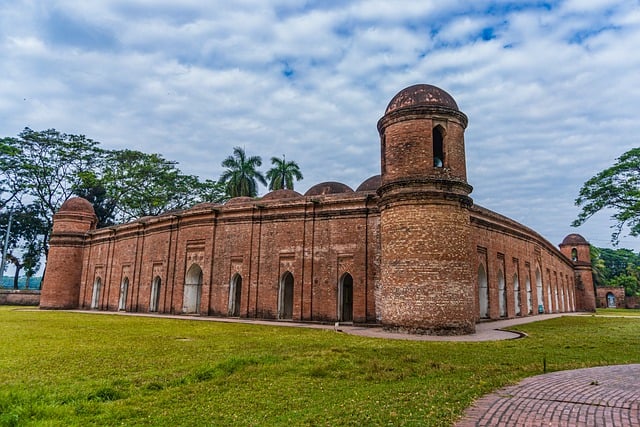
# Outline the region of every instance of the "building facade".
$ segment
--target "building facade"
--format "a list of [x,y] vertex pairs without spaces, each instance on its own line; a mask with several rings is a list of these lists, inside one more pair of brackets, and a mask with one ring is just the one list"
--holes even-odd
[[589,245],[580,235],[568,235],[558,249],[534,231],[506,217],[474,204],[470,196],[473,188],[467,183],[464,138],[467,119],[449,93],[431,85],[415,85],[402,90],[392,99],[378,124],[381,150],[381,173],[364,181],[355,191],[342,183],[326,182],[313,186],[303,195],[291,190],[277,190],[257,199],[238,197],[222,205],[200,204],[189,209],[96,230],[92,204],[81,198],[68,199],[55,216],[47,269],[42,289],[41,308],[56,309],[67,308],[288,320],[380,324],[390,330],[431,334],[472,334],[478,321],[549,313],[596,309],[590,266]]

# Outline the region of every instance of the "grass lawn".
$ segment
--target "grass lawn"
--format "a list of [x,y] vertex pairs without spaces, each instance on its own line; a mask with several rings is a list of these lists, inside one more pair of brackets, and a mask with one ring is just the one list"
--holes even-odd
[[0,306],[0,426],[9,425],[239,425],[333,426],[338,425],[451,425],[476,398],[498,388],[542,372],[545,358],[548,371],[612,364],[640,363],[640,319],[593,316],[571,316],[518,326],[529,337],[517,340],[479,343],[426,342],[364,338],[326,330],[122,316],[27,310]]

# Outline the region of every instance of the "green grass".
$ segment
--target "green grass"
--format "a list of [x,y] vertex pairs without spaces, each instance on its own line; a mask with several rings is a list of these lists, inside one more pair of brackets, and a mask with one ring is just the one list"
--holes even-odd
[[596,310],[596,315],[611,316],[623,316],[627,317],[636,316],[640,316],[640,309],[635,309],[613,308],[600,308]]
[[495,389],[542,372],[544,359],[549,371],[611,364],[640,363],[640,320],[594,316],[572,316],[519,326],[529,337],[517,340],[480,343],[423,342],[364,338],[324,330],[167,319],[25,310],[0,306],[0,426],[27,425],[46,426],[69,425],[283,425],[287,426],[384,425],[451,425],[475,399]]

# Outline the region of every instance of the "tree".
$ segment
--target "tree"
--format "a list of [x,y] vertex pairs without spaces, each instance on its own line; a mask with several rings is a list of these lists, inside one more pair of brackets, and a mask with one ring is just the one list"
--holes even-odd
[[247,196],[252,197],[257,196],[257,181],[266,186],[267,182],[261,172],[257,171],[257,167],[261,167],[262,163],[260,156],[255,156],[247,157],[244,149],[240,147],[234,147],[232,156],[227,157],[222,163],[223,167],[227,168],[220,178],[220,182],[224,184],[226,192],[229,197]]
[[78,184],[82,173],[91,170],[99,160],[102,154],[97,142],[87,138],[83,135],[66,134],[52,129],[37,132],[26,127],[16,138],[4,138],[3,143],[17,149],[11,157],[12,165],[6,176],[8,181],[19,184],[21,195],[18,200],[23,207],[25,202],[30,204],[33,215],[38,217],[46,226],[47,231],[42,237],[42,246],[46,256],[48,252],[48,241],[53,216],[65,201],[73,194],[73,190]]
[[612,235],[612,241],[617,244],[624,225],[628,227],[632,236],[640,236],[640,148],[634,148],[625,153],[617,159],[614,165],[602,171],[584,183],[575,204],[582,209],[572,226],[579,226],[596,213],[608,207],[616,212],[612,216],[616,223],[611,227],[615,230]]
[[14,138],[2,138],[0,141],[0,210],[3,210],[8,204],[16,201],[19,197],[23,190],[23,184],[22,177],[18,174],[14,173],[16,160],[17,157],[20,153],[19,142]]
[[[14,288],[18,289],[18,279],[21,271],[24,267],[28,279],[37,272],[41,258],[44,252],[44,246],[43,236],[47,235],[49,231],[46,224],[38,214],[38,208],[33,205],[27,205],[19,208],[12,213],[13,218],[8,243],[7,261],[13,264],[15,268],[14,281]],[[5,236],[10,215],[9,211],[5,211],[0,214],[0,230]]]
[[298,164],[294,161],[286,161],[284,154],[282,159],[274,157],[271,158],[272,168],[267,171],[266,177],[269,181],[269,190],[289,189],[292,190],[294,189],[293,179],[299,180],[304,179]]

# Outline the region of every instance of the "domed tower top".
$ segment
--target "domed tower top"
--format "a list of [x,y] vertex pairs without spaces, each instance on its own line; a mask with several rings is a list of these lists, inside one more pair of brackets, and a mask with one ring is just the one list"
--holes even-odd
[[559,246],[562,253],[576,264],[586,264],[591,265],[590,246],[589,242],[582,236],[576,233],[568,234]]
[[[385,111],[385,115],[378,122],[382,150],[381,163],[382,186],[393,182],[422,180],[458,182],[467,186],[464,133],[468,120],[465,114],[460,111],[454,98],[444,90],[430,84],[416,84],[403,89],[392,98]],[[471,192],[471,187],[461,190],[467,194]]]
[[72,197],[65,201],[54,216],[53,227],[53,233],[68,232],[84,233],[96,227],[97,219],[93,206],[90,202],[83,198],[79,197]]
[[459,111],[457,104],[452,96],[445,91],[435,86],[424,84],[418,84],[405,88],[392,98],[386,109],[385,114],[388,114],[394,111],[405,108],[409,108],[417,106],[437,106],[454,110]]

